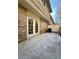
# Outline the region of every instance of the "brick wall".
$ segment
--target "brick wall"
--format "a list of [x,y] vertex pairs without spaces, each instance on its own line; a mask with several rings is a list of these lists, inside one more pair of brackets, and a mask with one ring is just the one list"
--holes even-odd
[[27,32],[26,27],[26,9],[20,5],[18,5],[18,40],[19,42],[25,40],[27,38],[26,35],[26,30]]
[[46,32],[48,27],[48,23],[45,21],[41,20],[40,25],[40,32],[42,33]]
[[53,24],[51,25],[47,25],[49,26],[47,27],[52,29],[52,32],[59,32],[60,25],[55,24],[57,25]]

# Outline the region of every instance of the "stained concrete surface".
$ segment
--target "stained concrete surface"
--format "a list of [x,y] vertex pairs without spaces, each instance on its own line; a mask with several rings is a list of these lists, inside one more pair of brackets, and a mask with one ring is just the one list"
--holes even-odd
[[59,34],[55,33],[43,33],[45,34],[41,34],[32,38],[29,40],[27,40],[18,44],[18,59],[61,59],[61,38]]

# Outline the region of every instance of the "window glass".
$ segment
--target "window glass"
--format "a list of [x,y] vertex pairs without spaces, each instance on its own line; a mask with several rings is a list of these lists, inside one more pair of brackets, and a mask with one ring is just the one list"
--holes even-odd
[[38,21],[35,21],[35,31],[37,34],[38,30]]
[[32,19],[28,19],[28,28],[29,34],[33,34],[33,20]]

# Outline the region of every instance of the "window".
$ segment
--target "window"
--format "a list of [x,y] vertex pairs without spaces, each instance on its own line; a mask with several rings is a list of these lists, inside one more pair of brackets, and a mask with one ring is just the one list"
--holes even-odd
[[38,30],[38,21],[35,21],[35,31],[37,34]]
[[28,27],[29,34],[33,34],[33,20],[32,19],[28,19],[28,25],[29,29]]

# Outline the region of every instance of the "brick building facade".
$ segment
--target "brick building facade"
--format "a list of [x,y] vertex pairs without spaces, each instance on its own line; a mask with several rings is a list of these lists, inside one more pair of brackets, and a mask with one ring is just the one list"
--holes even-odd
[[46,32],[46,31],[48,27],[48,25],[53,23],[50,17],[50,12],[52,12],[51,9],[50,5],[49,0],[19,0],[18,3],[19,1],[18,6],[18,40],[19,42],[22,41],[29,39],[30,37],[38,34]]

